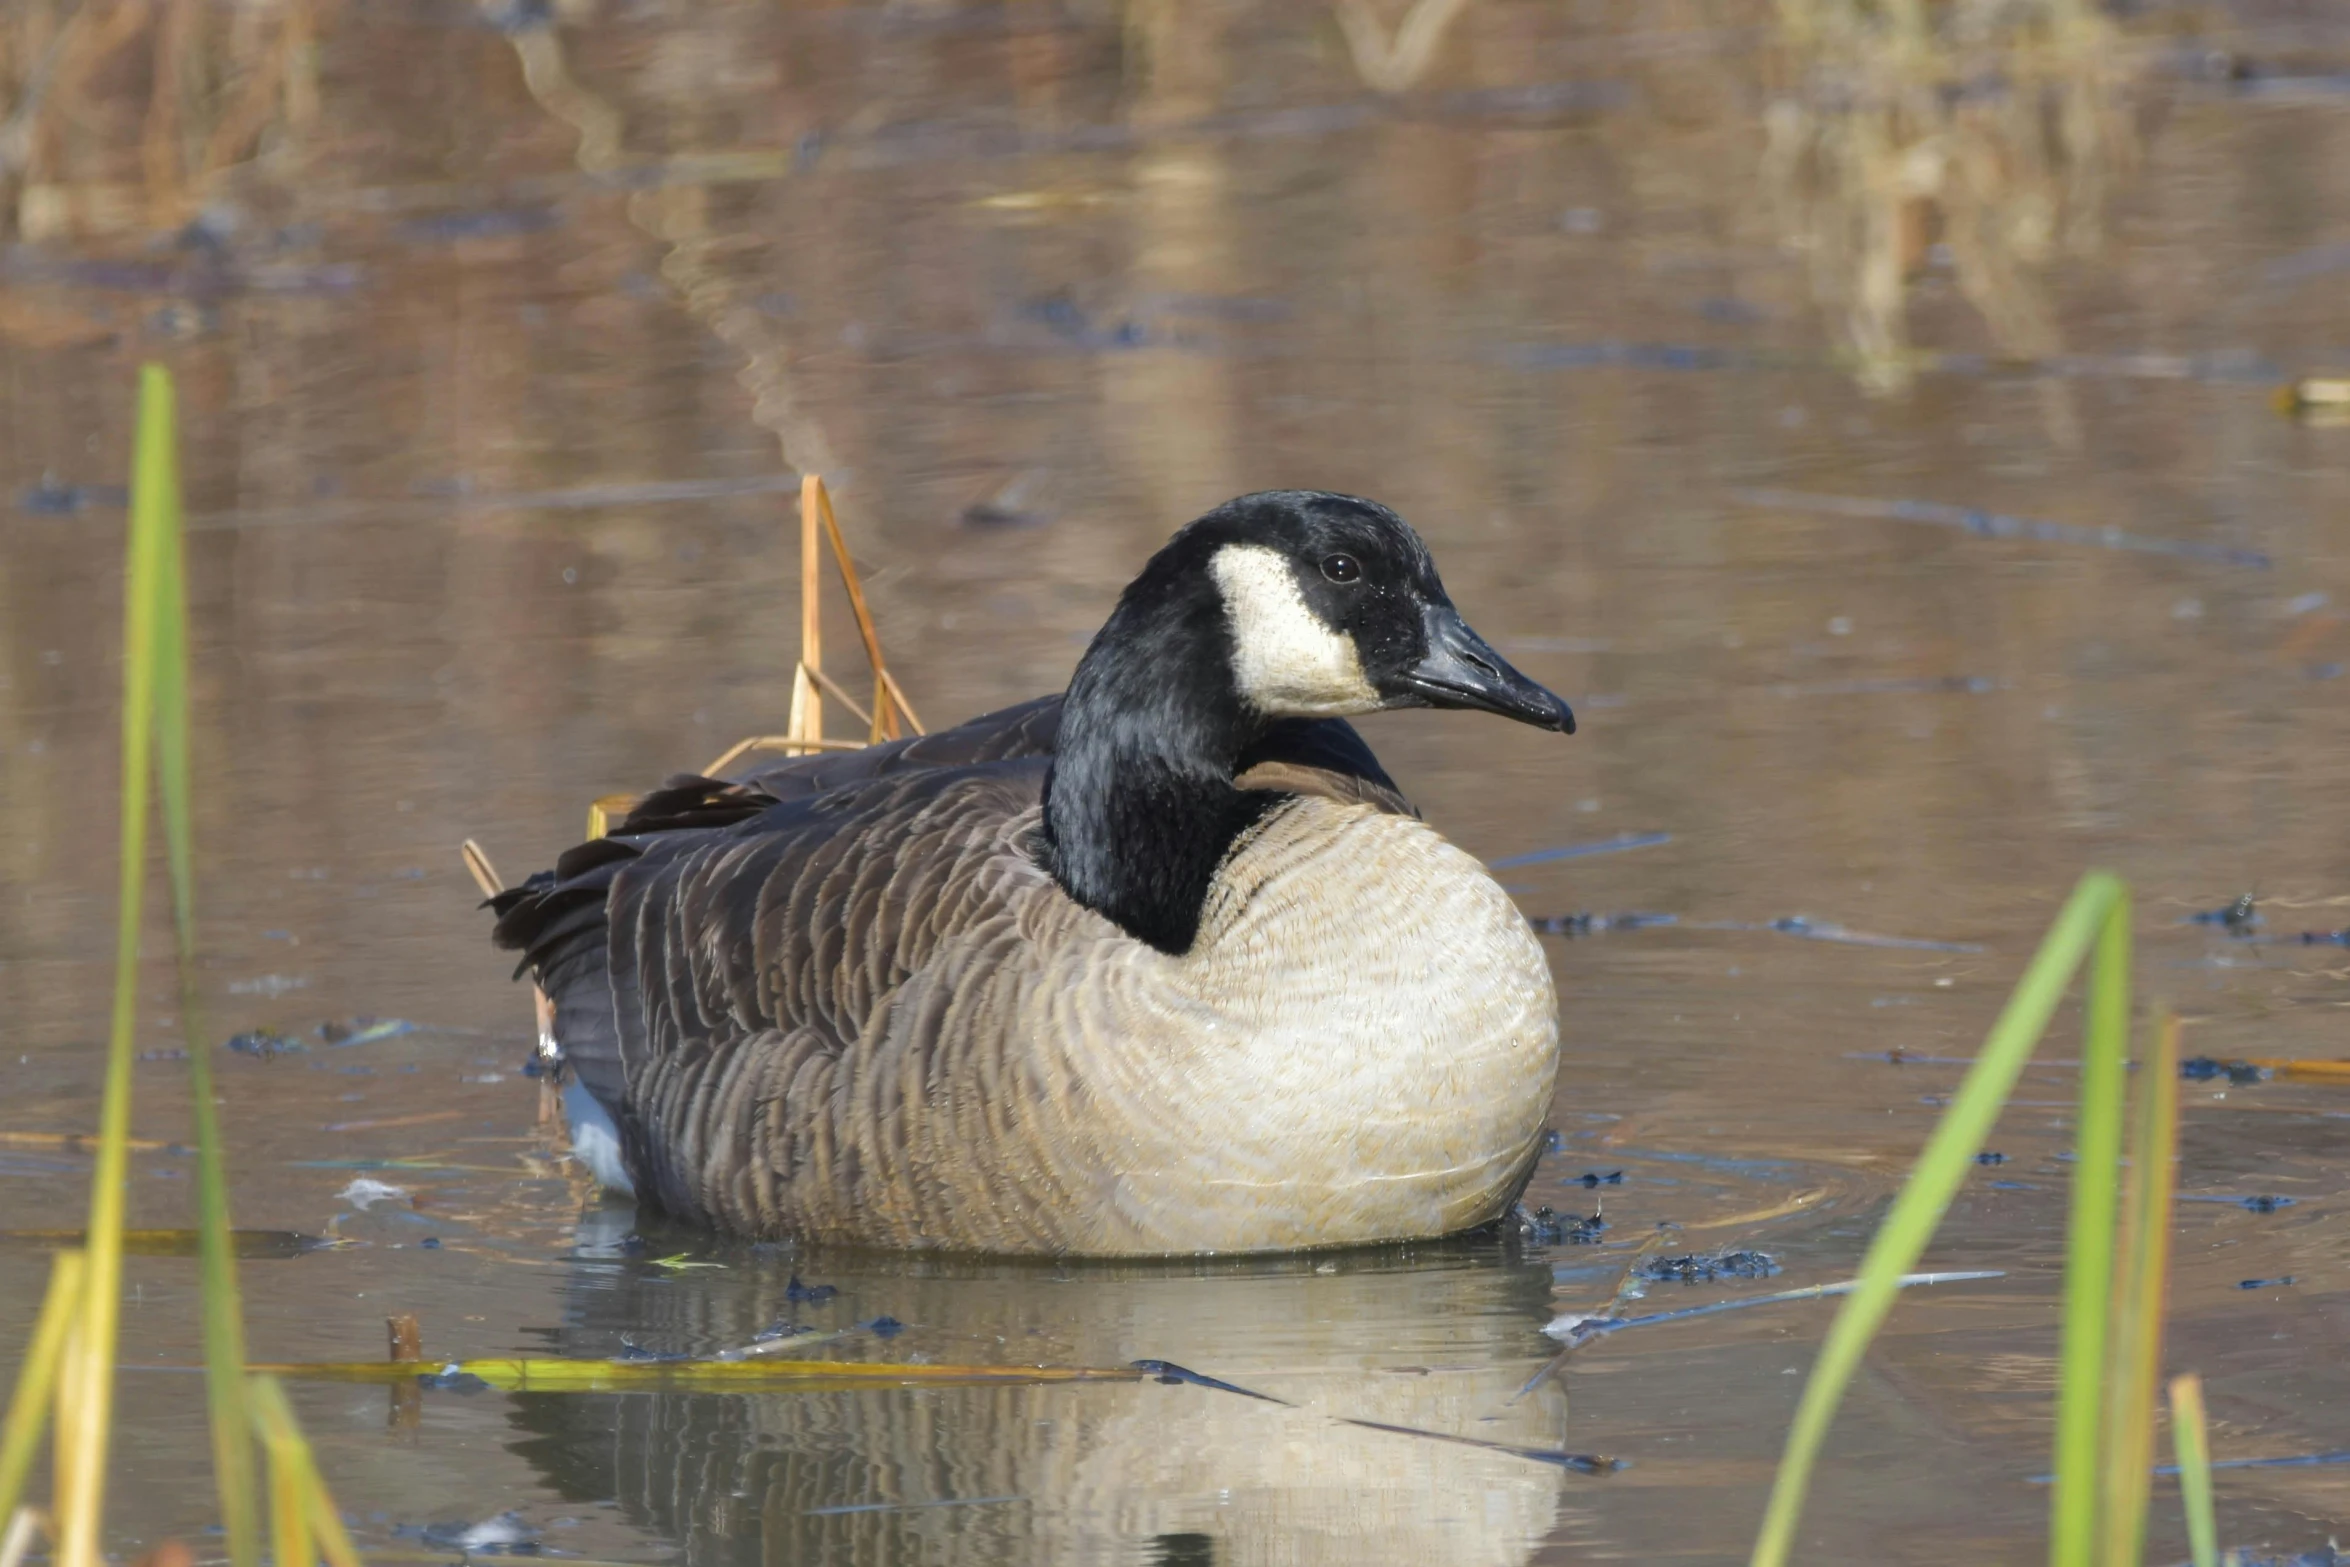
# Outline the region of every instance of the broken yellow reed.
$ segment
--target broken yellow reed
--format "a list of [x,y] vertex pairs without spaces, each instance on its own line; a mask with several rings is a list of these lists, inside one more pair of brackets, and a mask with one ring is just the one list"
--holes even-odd
[[[0,1133],[0,1145],[52,1147],[75,1151],[85,1151],[96,1146],[98,1139],[88,1132],[6,1131]],[[160,1141],[132,1138],[125,1140],[125,1146],[129,1151],[154,1152],[166,1150],[173,1145]]]
[[15,1517],[56,1390],[69,1331],[80,1306],[85,1273],[83,1253],[66,1250],[53,1260],[48,1288],[29,1343],[21,1360],[4,1427],[0,1425],[0,1520]]
[[2319,1082],[2350,1083],[2350,1060],[2306,1060],[2283,1058],[2250,1058],[2248,1063],[2286,1079]]
[[[789,717],[785,734],[748,737],[729,748],[703,770],[706,776],[720,776],[749,752],[777,749],[793,755],[853,750],[900,737],[907,727],[918,735],[926,731],[885,662],[877,627],[822,476],[805,474],[800,489],[800,532],[801,654],[794,667]],[[822,668],[822,555],[829,544],[875,682],[870,709],[858,702]],[[866,725],[866,737],[858,742],[824,737],[824,700],[828,694]],[[602,836],[612,813],[591,808],[591,836]]]
[[77,1466],[84,1461],[84,1428],[93,1418],[84,1385],[89,1356],[85,1352],[86,1328],[83,1303],[88,1286],[86,1270],[59,1355],[52,1410],[52,1540],[62,1558],[62,1507],[77,1489]]
[[894,682],[889,680],[875,622],[868,607],[827,490],[820,476],[812,475],[803,481],[803,495],[811,489],[838,566],[870,667],[876,676],[872,713],[868,717],[871,744],[899,736],[900,730],[892,707]]
[[788,731],[793,737],[805,739],[823,735],[822,697],[811,676],[821,667],[820,557],[818,503],[823,483],[818,475],[803,475],[800,499],[800,542],[801,654],[795,673]]
[[253,1375],[247,1383],[254,1427],[267,1453],[275,1556],[273,1567],[311,1567],[321,1554],[332,1567],[364,1567],[318,1469],[310,1446],[277,1379],[267,1375]]
[[[1139,1381],[1144,1374],[1131,1368],[1107,1367],[943,1365],[841,1361],[719,1360],[660,1361],[529,1358],[451,1362],[435,1374],[471,1378],[502,1392],[593,1392],[647,1390],[806,1390],[902,1383],[959,1385]],[[384,1361],[273,1364],[251,1368],[256,1374],[293,1379],[383,1385],[412,1382],[418,1373],[415,1365]]]
[[912,728],[917,736],[926,734],[926,729],[892,673],[884,666],[879,671],[879,679],[886,689],[896,710],[904,716],[907,726]]
[[2199,1376],[2191,1373],[2174,1378],[2169,1387],[2174,1441],[2182,1502],[2194,1567],[2220,1567],[2204,1399]]
[[2151,1049],[2138,1076],[2138,1103],[2125,1188],[2116,1262],[2117,1291],[2108,1350],[2106,1426],[2109,1434],[2102,1513],[2107,1567],[2139,1567],[2142,1557],[2154,1448],[2177,1145],[2179,1032],[2177,1019],[2165,1009],[2157,1015]]
[[[873,714],[851,696],[832,678],[813,666],[803,666],[824,692],[843,704],[855,717],[877,731],[879,726]],[[880,737],[877,732],[867,744],[876,743]]]
[[486,899],[496,896],[503,888],[503,883],[491,861],[476,840],[469,838],[460,847],[460,854],[467,869]]

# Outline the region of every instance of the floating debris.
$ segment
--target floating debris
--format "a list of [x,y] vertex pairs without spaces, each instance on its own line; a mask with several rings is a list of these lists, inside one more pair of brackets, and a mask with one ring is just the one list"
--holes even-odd
[[862,1325],[868,1331],[879,1337],[886,1339],[894,1337],[905,1330],[905,1324],[891,1316],[885,1314],[877,1317]]
[[2234,1085],[2249,1085],[2267,1080],[2272,1075],[2268,1069],[2249,1061],[2224,1062],[2208,1056],[2196,1056],[2180,1062],[2180,1076],[2187,1081],[2210,1081],[2224,1079]]
[[2138,535],[2113,527],[2095,528],[2020,517],[1941,503],[1917,500],[1880,500],[1831,494],[1760,490],[1736,492],[1734,498],[1743,504],[1765,509],[1799,511],[1875,520],[1892,520],[1954,528],[1983,538],[2011,538],[2162,554],[2266,570],[2273,564],[2265,553],[2238,547]]
[[1986,1150],[1975,1155],[1975,1162],[1981,1166],[1996,1166],[2005,1164],[2009,1157],[2004,1152],[1990,1151]]
[[1799,914],[1772,920],[1757,928],[1807,939],[1863,946],[1958,953],[1978,953],[1984,950],[1980,944],[1881,935],[1857,931],[1835,924],[1818,922]]
[[2296,1199],[2279,1195],[2258,1194],[2245,1196],[2227,1195],[2183,1195],[2176,1197],[2177,1202],[2220,1204],[2240,1207],[2253,1213],[2268,1214],[2296,1205]]
[[384,1019],[363,1016],[353,1018],[347,1023],[330,1020],[319,1023],[313,1032],[322,1043],[341,1048],[360,1046],[419,1031],[422,1025],[400,1019]]
[[266,1028],[246,1031],[233,1036],[225,1042],[225,1048],[235,1053],[247,1054],[263,1060],[268,1060],[282,1054],[302,1052],[306,1047],[299,1040]]
[[2231,935],[2246,936],[2263,922],[2257,913],[2254,893],[2245,893],[2222,908],[2188,914],[2184,923],[2222,927]]
[[20,493],[18,503],[21,511],[38,516],[70,516],[89,508],[120,508],[127,504],[128,492],[123,487],[108,485],[78,485],[61,483],[52,475],[45,473],[37,482]]
[[1604,1173],[1586,1172],[1578,1177],[1568,1178],[1568,1184],[1580,1184],[1588,1189],[1604,1185],[1619,1186],[1623,1184],[1624,1172],[1620,1170]]
[[1637,1262],[1632,1271],[1634,1277],[1644,1282],[1658,1283],[1677,1282],[1685,1284],[1711,1283],[1727,1279],[1758,1279],[1772,1277],[1783,1271],[1776,1259],[1760,1251],[1739,1250],[1709,1255],[1653,1256]]
[[484,1378],[466,1371],[459,1364],[451,1363],[434,1373],[417,1373],[414,1378],[416,1385],[427,1390],[448,1391],[468,1396],[491,1390],[494,1385]]
[[257,995],[273,998],[307,987],[309,983],[308,977],[267,974],[250,979],[229,982],[227,992],[233,995]]
[[2239,1282],[2239,1290],[2254,1291],[2270,1288],[2290,1286],[2298,1284],[2297,1276],[2287,1275],[2281,1277],[2262,1279],[2248,1279]]
[[1578,937],[1604,933],[1673,926],[1680,923],[1677,915],[1663,913],[1633,912],[1620,914],[1588,913],[1529,917],[1529,924],[1537,934],[1567,937]]
[[1537,864],[1584,858],[1666,844],[1672,840],[1670,832],[1624,832],[1608,839],[1544,849],[1488,861],[1489,870],[1512,869]]
[[477,1523],[446,1522],[394,1528],[395,1536],[415,1539],[429,1547],[473,1555],[536,1554],[541,1531],[523,1521],[518,1514],[510,1511]]
[[1538,1244],[1595,1245],[1601,1242],[1610,1227],[1600,1212],[1586,1217],[1558,1214],[1547,1204],[1530,1211],[1521,1204],[1516,1211],[1516,1216],[1526,1237]]
[[337,1195],[337,1199],[363,1212],[369,1211],[376,1203],[409,1198],[409,1189],[364,1176],[356,1176]]

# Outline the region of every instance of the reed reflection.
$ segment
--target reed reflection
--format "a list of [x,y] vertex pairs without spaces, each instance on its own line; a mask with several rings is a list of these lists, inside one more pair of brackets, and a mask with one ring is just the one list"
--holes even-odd
[[2006,356],[2041,360],[2064,346],[2044,270],[2057,256],[2090,256],[2102,242],[2105,213],[2139,159],[2135,100],[2144,76],[2144,56],[2100,8],[2083,0],[1892,0],[1782,0],[1777,20],[1788,78],[1766,112],[1765,185],[1782,238],[1806,256],[1815,296],[1835,315],[1864,385],[1881,393],[1904,390],[1917,370],[1910,337],[1911,285],[1943,250],[1958,287]]
[[[622,1264],[582,1279],[563,1352],[704,1351],[745,1340],[779,1320],[826,1328],[890,1317],[906,1326],[882,1343],[858,1333],[836,1352],[867,1358],[1114,1365],[1158,1357],[1292,1405],[1191,1385],[1161,1383],[911,1389],[768,1396],[660,1394],[517,1399],[518,1447],[561,1493],[584,1502],[616,1497],[632,1521],[676,1543],[690,1567],[722,1564],[1104,1561],[1501,1564],[1523,1562],[1556,1522],[1565,1484],[1602,1484],[1498,1448],[1560,1448],[1566,1399],[1555,1380],[1517,1403],[1511,1397],[1545,1360],[1550,1271],[1483,1245],[1425,1250],[1419,1259],[1306,1257],[1237,1264],[1045,1268],[915,1259],[745,1256],[722,1271]],[[1414,1427],[1471,1443],[1373,1431],[1348,1419]]]

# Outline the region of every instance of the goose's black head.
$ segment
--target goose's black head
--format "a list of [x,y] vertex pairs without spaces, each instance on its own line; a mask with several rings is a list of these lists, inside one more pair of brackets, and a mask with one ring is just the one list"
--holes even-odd
[[1045,833],[1052,870],[1070,895],[1164,952],[1188,951],[1214,870],[1235,837],[1279,798],[1233,787],[1234,767],[1276,719],[1337,717],[1406,706],[1478,709],[1569,734],[1574,718],[1564,701],[1516,671],[1468,627],[1448,599],[1425,545],[1399,515],[1373,502],[1323,492],[1277,491],[1239,497],[1187,525],[1145,565],[1087,651],[1069,687],[1046,797]]

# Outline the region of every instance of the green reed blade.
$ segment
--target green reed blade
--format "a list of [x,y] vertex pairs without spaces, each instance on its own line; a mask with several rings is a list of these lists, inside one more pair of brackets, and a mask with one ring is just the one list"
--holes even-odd
[[2142,1560],[2155,1444],[2155,1421],[2176,1173],[2179,1044],[2177,1019],[2165,1009],[2156,1017],[2152,1045],[2141,1070],[2120,1233],[2121,1256],[2115,1272],[2118,1283],[2108,1360],[2105,1417],[2109,1440],[2103,1482],[2103,1561],[2110,1567],[2138,1567]]
[[2116,1219],[2119,1207],[2121,1146],[2129,1029],[2131,921],[2125,897],[2114,904],[2101,924],[2088,982],[2083,1061],[2075,1129],[2076,1153],[2068,1225],[2049,1556],[2053,1567],[2092,1567],[2099,1528],[2099,1481],[2103,1468],[2107,1332],[2112,1308]]
[[48,1288],[30,1340],[22,1358],[0,1437],[0,1524],[14,1517],[37,1452],[64,1357],[67,1334],[80,1307],[85,1273],[84,1256],[76,1250],[59,1253],[53,1263]]
[[2199,1375],[2188,1373],[2175,1378],[2170,1385],[2173,1433],[2181,1494],[2194,1567],[2219,1567],[2216,1521],[2203,1396]]
[[1836,1316],[1803,1392],[1751,1558],[1753,1567],[1780,1567],[1787,1561],[1816,1459],[1842,1394],[1898,1294],[1898,1279],[1912,1269],[2000,1114],[2012,1087],[2064,995],[2069,979],[2129,896],[2125,884],[2110,874],[2092,871],[2077,885],[2014,991],[1873,1240],[1858,1271],[1859,1285]]
[[115,986],[99,1142],[93,1173],[80,1353],[87,1364],[67,1382],[81,1402],[70,1435],[73,1451],[59,1456],[58,1561],[61,1567],[97,1567],[122,1284],[122,1243],[148,819],[156,681],[156,645],[165,575],[166,497],[174,483],[165,433],[169,432],[169,383],[153,370],[142,374],[134,461],[125,600],[119,886]]
[[162,580],[157,596],[155,703],[157,766],[174,920],[182,1035],[185,1039],[195,1140],[200,1273],[211,1442],[225,1538],[232,1567],[257,1567],[260,1557],[260,1518],[244,1374],[247,1357],[224,1153],[196,981],[188,627],[184,532],[177,462],[176,400],[169,373],[158,365],[143,367],[139,457],[143,482],[151,482],[154,539]]

